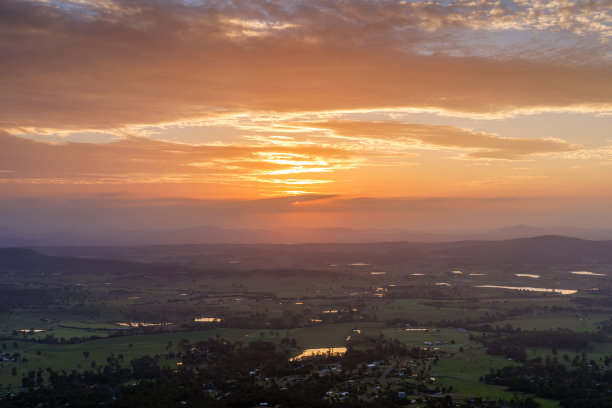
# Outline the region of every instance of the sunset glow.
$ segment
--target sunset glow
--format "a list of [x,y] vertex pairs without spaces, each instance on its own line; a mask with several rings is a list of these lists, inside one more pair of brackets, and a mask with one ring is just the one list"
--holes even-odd
[[227,227],[298,226],[343,226],[429,229],[519,225],[612,227],[612,8],[609,1],[418,1],[227,1],[6,0],[0,3],[0,207],[3,226],[25,225],[31,229],[52,230],[103,226],[121,228],[215,225]]

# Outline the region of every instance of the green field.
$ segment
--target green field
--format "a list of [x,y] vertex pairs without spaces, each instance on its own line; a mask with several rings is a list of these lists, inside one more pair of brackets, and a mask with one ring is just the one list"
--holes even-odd
[[[550,266],[513,268],[502,265],[451,265],[443,259],[363,266],[348,266],[353,261],[345,261],[334,267],[305,262],[300,269],[285,271],[271,268],[291,263],[288,259],[279,259],[256,270],[236,270],[225,273],[188,273],[173,275],[90,273],[28,276],[27,280],[12,272],[5,273],[3,286],[32,295],[28,300],[0,313],[1,351],[17,361],[0,362],[0,386],[18,390],[23,376],[30,370],[47,369],[85,371],[106,364],[108,356],[121,357],[122,364],[127,367],[132,359],[144,356],[159,356],[161,366],[176,368],[181,361],[179,342],[185,339],[192,343],[211,338],[247,344],[260,340],[280,345],[283,339],[296,340],[289,353],[294,356],[305,349],[353,346],[357,348],[374,347],[379,341],[398,341],[405,346],[435,352],[437,359],[412,362],[398,360],[393,363],[410,365],[419,378],[388,378],[387,385],[395,387],[436,378],[427,386],[449,390],[454,398],[482,397],[511,399],[515,395],[502,388],[479,381],[493,369],[521,364],[502,355],[489,355],[482,342],[469,338],[486,334],[508,335],[516,330],[531,332],[564,328],[579,333],[596,333],[607,324],[612,308],[606,295],[607,279],[571,276],[566,270],[605,270],[578,265],[559,267]],[[582,350],[525,347],[527,358],[555,358],[559,361],[576,356],[602,364],[612,353],[612,342],[591,343]],[[582,289],[578,294],[564,295],[473,287],[479,284],[546,287],[563,287]],[[385,368],[381,366],[360,379],[374,393]],[[537,399],[543,408],[557,408],[559,402]],[[218,323],[197,323],[193,320],[202,317],[220,318]],[[514,273],[539,274],[539,280],[516,277]],[[37,296],[49,296],[49,304],[37,305]],[[144,327],[119,326],[123,322],[140,322]],[[601,292],[582,290],[600,284]],[[461,269],[464,274],[451,274],[454,269]],[[468,273],[482,273],[487,275],[471,277]],[[372,270],[387,273],[371,275]],[[31,329],[41,332],[27,333]]]

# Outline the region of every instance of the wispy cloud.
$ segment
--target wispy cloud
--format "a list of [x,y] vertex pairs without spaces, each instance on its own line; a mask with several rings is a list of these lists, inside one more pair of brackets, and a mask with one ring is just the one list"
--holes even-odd
[[326,129],[342,136],[368,139],[401,141],[410,145],[414,148],[443,148],[458,149],[464,152],[466,158],[518,160],[523,159],[528,155],[579,151],[581,147],[556,138],[541,138],[537,139],[521,138],[509,138],[496,135],[480,133],[454,127],[404,123],[389,121],[344,121],[309,122],[304,125],[314,128]]

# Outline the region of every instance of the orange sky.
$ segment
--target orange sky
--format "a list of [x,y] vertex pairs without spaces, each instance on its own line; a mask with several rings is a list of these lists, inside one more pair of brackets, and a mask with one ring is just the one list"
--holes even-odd
[[[53,228],[83,224],[83,219],[57,216],[57,211],[73,215],[78,203],[90,209],[83,218],[117,219],[117,226],[134,217],[130,209],[162,206],[134,224],[298,225],[336,225],[437,228],[442,218],[459,226],[472,226],[480,213],[483,225],[521,224],[612,226],[612,98],[612,3],[608,1],[394,1],[212,1],[4,0],[0,7],[0,226],[14,226],[30,219]],[[170,213],[181,210],[192,215],[174,221]],[[191,214],[184,204],[202,209]]]

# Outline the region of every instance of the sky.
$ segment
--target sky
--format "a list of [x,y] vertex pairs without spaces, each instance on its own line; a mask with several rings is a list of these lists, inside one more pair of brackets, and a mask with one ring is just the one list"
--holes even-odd
[[38,230],[165,228],[210,225],[225,227],[333,226],[422,229],[499,227],[518,224],[612,228],[612,0],[445,0],[346,0],[216,1],[194,0],[2,0],[0,10],[0,228]]

